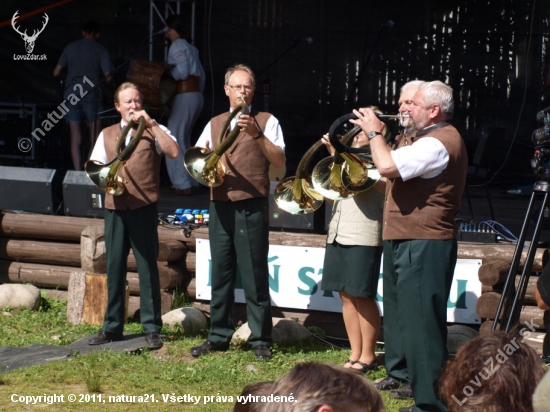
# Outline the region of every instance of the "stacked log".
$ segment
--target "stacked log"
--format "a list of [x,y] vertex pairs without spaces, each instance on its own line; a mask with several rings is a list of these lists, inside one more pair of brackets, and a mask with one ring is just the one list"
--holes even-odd
[[[485,252],[481,258],[482,262],[478,272],[479,279],[482,284],[482,293],[476,303],[476,313],[483,321],[480,327],[480,333],[484,333],[492,330],[498,306],[501,300],[503,288],[508,276],[515,249],[514,245],[501,245],[492,247],[487,245],[483,245]],[[549,250],[545,248],[538,248],[535,254],[519,319],[520,324],[529,325],[539,331],[544,331],[544,311],[537,307],[535,296],[537,277],[534,272],[541,272],[548,261],[549,255]],[[518,285],[523,271],[527,256],[527,248],[524,248],[518,268],[518,273],[514,274],[515,289]],[[498,250],[499,254],[492,253]]]
[[[47,295],[59,297],[64,294],[55,291],[67,291],[71,275],[77,269],[89,273],[105,273],[105,250],[103,242],[103,219],[43,215],[8,213],[3,211],[0,215],[0,283],[30,283],[44,290]],[[184,284],[189,284],[186,257],[191,241],[179,230],[170,229],[158,226],[159,246],[158,266],[162,293],[163,311],[170,310],[173,291],[176,287],[182,289]],[[135,256],[131,251],[127,261],[128,269],[127,278],[130,296],[129,314],[133,315],[139,308],[139,281]],[[194,266],[194,252],[192,261]]]

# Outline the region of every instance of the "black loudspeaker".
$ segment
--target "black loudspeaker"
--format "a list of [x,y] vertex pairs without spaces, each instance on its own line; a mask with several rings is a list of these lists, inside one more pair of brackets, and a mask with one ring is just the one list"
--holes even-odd
[[289,229],[305,231],[305,230],[314,230],[314,215],[313,213],[301,215],[293,215],[279,208],[276,203],[273,196],[274,190],[278,182],[271,182],[269,202],[269,213],[270,211],[269,222],[270,228],[279,229]]
[[[2,131],[0,138],[0,157],[31,160],[35,160],[35,148],[38,144],[39,140],[34,139],[32,133],[36,130],[37,122],[37,109],[36,104],[14,103],[0,102],[0,127]],[[37,135],[39,139],[45,136]]]
[[98,188],[88,177],[84,171],[68,171],[63,181],[63,191],[64,211],[65,215],[71,216],[88,217],[104,217],[104,206],[105,192]]
[[5,210],[17,210],[29,212],[51,214],[56,213],[60,202],[60,180],[57,176],[55,169],[44,169],[4,166],[0,166],[0,209]]

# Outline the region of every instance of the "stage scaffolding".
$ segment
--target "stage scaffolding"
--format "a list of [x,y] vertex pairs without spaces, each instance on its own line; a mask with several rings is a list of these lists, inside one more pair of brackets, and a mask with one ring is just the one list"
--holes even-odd
[[[172,14],[181,14],[182,8],[182,4],[188,4],[191,8],[191,15],[190,34],[193,42],[195,39],[195,26],[196,4],[196,0],[150,0],[149,27],[149,32],[150,38],[165,26],[165,19]],[[149,60],[153,61],[154,46],[155,46],[154,42],[150,42],[149,47]],[[164,46],[164,57],[166,61],[168,47]]]

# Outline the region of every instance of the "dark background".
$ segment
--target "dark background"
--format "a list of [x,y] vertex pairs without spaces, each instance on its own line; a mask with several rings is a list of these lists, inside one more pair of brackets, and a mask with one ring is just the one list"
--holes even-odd
[[[412,79],[441,80],[453,87],[455,96],[455,116],[453,122],[463,135],[471,154],[483,132],[496,125],[506,127],[505,138],[490,148],[492,161],[507,174],[532,176],[530,164],[534,149],[530,134],[542,125],[536,121],[536,113],[549,105],[549,91],[545,83],[548,67],[549,25],[549,0],[462,0],[405,2],[401,0],[371,1],[285,0],[179,1],[180,11],[187,17],[207,75],[204,109],[194,131],[194,141],[211,117],[228,109],[227,99],[223,92],[223,76],[227,67],[236,63],[247,63],[257,73],[257,88],[254,106],[271,111],[281,122],[287,146],[287,174],[293,174],[302,155],[329,127],[334,120],[358,107],[375,104],[388,113],[396,113],[400,86]],[[20,104],[32,103],[38,106],[37,124],[61,102],[62,85],[51,75],[64,47],[71,41],[81,38],[81,25],[88,20],[97,20],[103,28],[99,41],[109,49],[117,83],[124,81],[129,60],[149,58],[148,35],[164,26],[154,11],[150,25],[151,3],[146,0],[72,0],[48,9],[49,23],[37,39],[33,54],[48,56],[46,61],[14,61],[14,54],[26,54],[22,39],[11,27],[10,20],[17,9],[21,15],[60,3],[56,0],[3,0],[0,11],[0,63],[0,103]],[[37,144],[35,159],[4,156],[16,152],[14,141],[30,128],[28,118],[2,115],[0,110],[0,163],[38,167],[69,168],[70,161],[68,125],[61,121]],[[167,43],[162,35],[153,38],[153,61],[163,62]],[[18,22],[19,26],[29,32],[42,26],[43,11]],[[177,1],[154,1],[161,15],[169,13],[167,7],[177,10]],[[106,107],[112,107],[112,90],[105,91]],[[395,23],[393,27],[381,28],[389,19]],[[156,118],[165,123],[166,117],[159,113]],[[104,119],[105,126],[114,120]]]

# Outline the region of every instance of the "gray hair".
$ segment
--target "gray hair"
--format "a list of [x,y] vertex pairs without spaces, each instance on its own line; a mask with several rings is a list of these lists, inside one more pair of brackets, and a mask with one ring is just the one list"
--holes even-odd
[[441,111],[447,118],[452,118],[454,111],[453,89],[449,86],[440,81],[436,80],[436,81],[427,82],[419,87],[419,90],[424,90],[425,92],[424,97],[426,106],[429,106],[433,104],[439,104]]
[[406,83],[401,87],[400,92],[402,94],[407,90],[411,88],[417,89],[421,86],[426,83],[425,81],[421,80],[414,80]]
[[244,71],[248,73],[251,76],[252,86],[255,86],[255,77],[254,73],[250,67],[244,64],[237,64],[235,65],[230,67],[226,70],[225,77],[225,85],[229,85],[229,80],[232,74],[236,71]]

